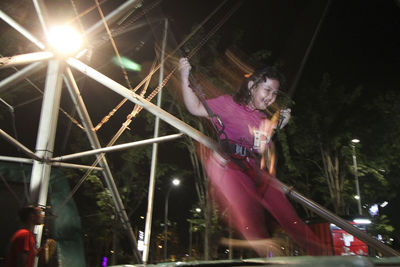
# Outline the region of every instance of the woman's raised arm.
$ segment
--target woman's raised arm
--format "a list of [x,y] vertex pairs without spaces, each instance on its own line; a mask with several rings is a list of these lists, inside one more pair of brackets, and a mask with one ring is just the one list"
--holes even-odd
[[189,63],[187,58],[181,58],[179,61],[179,68],[181,76],[181,84],[184,103],[188,111],[192,114],[196,116],[206,117],[209,115],[208,114],[204,106],[201,102],[197,96],[190,87],[189,78],[191,67],[190,63]]

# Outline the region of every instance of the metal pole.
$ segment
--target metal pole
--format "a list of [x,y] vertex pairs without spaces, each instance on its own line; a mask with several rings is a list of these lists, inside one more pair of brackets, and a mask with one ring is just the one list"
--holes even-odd
[[[150,243],[153,207],[155,186],[155,178],[156,168],[158,149],[158,144],[154,142],[152,149],[152,155],[150,176],[149,183],[148,203],[146,215],[145,233],[144,242],[144,248],[142,258],[143,262],[147,263],[148,259]],[[164,33],[161,52],[160,58],[161,58],[160,66],[159,79],[159,85],[161,89],[164,73],[164,58],[166,43],[168,25],[168,21],[169,20],[165,19],[164,29]],[[155,118],[154,134],[154,138],[158,138],[159,134],[159,125],[160,121],[159,116]],[[162,88],[157,95],[157,107],[161,107],[162,93]]]
[[166,195],[165,202],[164,222],[164,261],[168,260],[167,259],[167,253],[168,235],[168,205],[170,193],[172,189],[172,185],[171,185],[168,190]]
[[0,102],[4,104],[9,110],[11,113],[14,113],[14,107],[12,106],[4,100],[1,98],[0,97]]
[[[42,159],[46,159],[52,156],[53,152],[59,106],[61,94],[62,77],[61,75],[64,68],[63,62],[58,60],[50,60],[49,62],[45,87],[42,106],[35,153],[38,158]],[[50,172],[50,164],[46,162],[34,160],[30,185],[31,197],[31,201],[36,204],[42,205],[46,205],[49,174]]]
[[[81,169],[86,169],[97,170],[101,171],[104,169],[100,167],[87,166],[85,165],[66,163],[58,162],[53,162],[52,161],[51,166],[60,167],[72,168]],[[33,159],[22,158],[6,156],[0,156],[0,161],[16,162],[20,163],[33,164]]]
[[278,181],[283,191],[293,200],[301,204],[308,209],[313,212],[317,214],[321,217],[332,223],[333,223],[347,232],[355,236],[362,241],[381,252],[386,256],[400,256],[400,253],[379,241],[373,238],[366,233],[360,230],[346,221],[311,200],[308,199],[281,182]]
[[[114,10],[105,17],[105,19],[106,23],[111,24],[113,23],[122,17],[129,9],[134,7],[138,1],[136,0],[131,0],[126,2]],[[94,35],[104,30],[104,23],[102,19],[95,24],[87,30],[85,32],[86,35]]]
[[[107,185],[110,191],[115,207],[117,215],[120,219],[123,227],[128,231],[128,236],[130,240],[132,246],[133,254],[138,262],[141,263],[140,255],[137,249],[137,241],[131,226],[125,209],[116,186],[107,162],[103,153],[98,155],[100,165],[103,169],[102,173]],[[65,72],[65,77],[68,90],[74,103],[76,107],[85,129],[87,135],[92,147],[96,149],[101,147],[100,143],[96,134],[93,130],[94,128],[84,103],[77,86],[71,70],[68,67]]]
[[57,157],[50,159],[50,161],[63,161],[72,159],[85,156],[108,152],[113,152],[143,145],[164,142],[176,139],[181,137],[184,135],[181,133],[177,133],[179,134],[174,134],[156,138],[152,138],[145,140],[133,142],[107,147],[81,152],[76,153]]
[[1,129],[0,130],[0,135],[2,136],[9,142],[15,146],[25,154],[29,156],[29,157],[38,161],[42,161],[42,158],[38,157],[35,153],[26,147],[18,141],[9,135]]
[[105,170],[101,167],[90,166],[78,164],[67,163],[59,162],[50,162],[51,166],[58,167],[72,168],[79,169],[84,169],[93,170],[102,171]]
[[191,256],[192,252],[192,223],[190,220],[189,231],[189,248],[188,255]]
[[24,79],[30,75],[42,69],[45,65],[43,61],[39,62],[33,63],[27,66],[15,73],[0,81],[0,94],[4,93],[7,89],[16,83]]
[[67,63],[74,68],[100,83],[134,103],[139,105],[154,115],[159,117],[164,121],[196,140],[200,142],[204,145],[214,150],[218,150],[219,148],[216,142],[199,131],[160,108],[123,86],[97,71],[76,59],[72,58],[68,58]]
[[43,1],[44,0],[33,0],[33,2],[36,12],[44,33],[47,34],[48,28],[47,22],[49,22],[47,9]]
[[352,146],[353,156],[352,154],[353,162],[354,172],[355,180],[355,184],[357,197],[356,200],[357,200],[358,212],[359,215],[362,215],[361,198],[359,186],[358,172],[356,156],[355,146],[354,144],[350,145]]
[[311,50],[314,44],[319,32],[323,22],[328,12],[329,8],[331,4],[331,0],[328,0],[326,4],[323,12],[317,26],[315,30],[302,60],[298,71],[297,72],[293,82],[289,90],[289,95],[292,99],[295,90],[297,86],[304,69],[306,63],[311,52]]
[[0,156],[0,161],[15,162],[29,164],[33,164],[33,159],[23,158],[7,156]]
[[21,26],[14,20],[2,11],[0,9],[0,18],[2,19],[12,27],[19,32],[25,37],[33,43],[38,47],[43,50],[45,49],[45,46],[34,36],[31,33]]
[[[42,159],[46,159],[52,157],[56,130],[61,93],[62,77],[61,77],[64,67],[64,62],[57,60],[49,60],[46,78],[45,87],[42,105],[36,144],[36,156]],[[35,160],[33,163],[30,184],[30,203],[46,206],[47,202],[48,188],[50,177],[51,166],[49,163]],[[39,245],[42,237],[43,225],[35,226],[34,232],[36,233],[36,243]],[[37,258],[35,261],[35,266],[37,266]]]
[[12,67],[18,65],[27,64],[39,61],[49,60],[50,59],[54,57],[53,53],[49,52],[34,52],[36,53],[31,53],[13,56],[0,58],[0,69],[3,68]]

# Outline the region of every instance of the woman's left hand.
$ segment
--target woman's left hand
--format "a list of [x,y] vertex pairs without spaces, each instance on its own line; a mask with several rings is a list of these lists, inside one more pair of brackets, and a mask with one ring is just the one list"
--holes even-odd
[[285,109],[280,111],[280,117],[278,125],[279,128],[281,129],[287,125],[290,119],[291,115],[291,109],[289,108]]

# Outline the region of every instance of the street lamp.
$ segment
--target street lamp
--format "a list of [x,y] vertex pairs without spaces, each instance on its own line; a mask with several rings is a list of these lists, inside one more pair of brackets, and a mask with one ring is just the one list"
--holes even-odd
[[352,144],[351,143],[352,149],[352,154],[354,170],[355,179],[356,193],[357,194],[355,198],[356,198],[358,207],[358,211],[359,215],[362,215],[361,203],[361,199],[359,185],[358,174],[357,161],[356,156],[355,145],[361,141],[357,139],[355,139],[351,140]]
[[[189,249],[188,253],[190,257],[192,253],[192,232],[193,230],[192,221],[190,221],[189,232]],[[200,208],[196,208],[195,210],[198,214],[199,213],[202,211]]]
[[168,189],[165,199],[165,204],[164,223],[164,258],[165,262],[167,258],[167,243],[168,219],[168,206],[169,196],[171,191],[173,187],[179,186],[180,182],[180,180],[176,178],[172,180],[172,184]]

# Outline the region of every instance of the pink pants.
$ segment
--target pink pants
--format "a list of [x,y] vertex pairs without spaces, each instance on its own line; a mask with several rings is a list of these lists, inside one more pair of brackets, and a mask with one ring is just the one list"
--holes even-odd
[[[265,223],[265,208],[274,217],[286,232],[294,241],[312,254],[317,255],[320,250],[318,240],[314,234],[297,215],[291,204],[282,191],[277,180],[266,172],[260,172],[268,181],[267,186],[264,185],[262,192],[260,192],[260,185],[256,186],[254,178],[250,177],[239,168],[232,164],[221,161],[217,154],[210,153],[206,159],[205,166],[210,180],[216,191],[218,202],[224,210],[227,210],[229,216],[231,225],[242,234],[245,239],[250,240],[255,240],[264,239],[269,237]],[[259,249],[254,249],[262,256],[266,256],[263,251]]]

